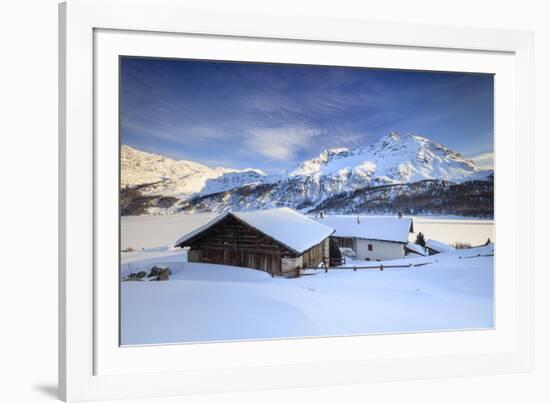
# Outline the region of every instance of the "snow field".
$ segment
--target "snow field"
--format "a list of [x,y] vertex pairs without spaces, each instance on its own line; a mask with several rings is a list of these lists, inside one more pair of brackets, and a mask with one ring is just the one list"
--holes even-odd
[[169,266],[174,271],[168,282],[122,282],[121,290],[122,318],[122,344],[144,344],[344,335],[490,328],[494,327],[493,284],[493,244],[485,247],[453,251],[435,256],[396,260],[392,263],[429,263],[420,267],[378,270],[356,270],[330,269],[326,274],[324,270],[308,270],[303,277],[291,279],[274,278],[260,271],[245,268],[186,262],[186,251],[168,248],[147,250],[122,254],[122,274],[150,269],[154,264]]

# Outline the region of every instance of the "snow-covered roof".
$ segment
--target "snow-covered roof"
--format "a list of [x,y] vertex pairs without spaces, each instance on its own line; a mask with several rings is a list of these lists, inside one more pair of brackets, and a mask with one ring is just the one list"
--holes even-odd
[[442,242],[431,239],[426,240],[426,247],[440,253],[451,251],[455,250],[456,249],[449,245]]
[[336,215],[334,216],[326,216],[323,218],[317,218],[318,221],[326,225],[335,229],[334,236],[343,237],[359,238],[394,242],[407,243],[409,234],[412,226],[412,219],[408,218],[388,217],[381,217],[359,216],[345,216]]
[[193,218],[193,225],[187,226],[186,232],[177,239],[175,243],[176,246],[200,233],[212,225],[222,220],[228,213],[222,213],[215,215],[206,213],[204,214],[194,214],[189,216]]
[[406,244],[406,248],[412,252],[424,256],[428,255],[427,254],[426,249],[420,245],[410,242],[409,242]]
[[231,215],[242,221],[266,235],[300,254],[316,245],[331,235],[334,231],[331,227],[324,225],[289,208],[288,207],[278,208],[245,212],[231,212],[222,214],[198,229],[181,237],[176,243],[177,246],[190,239],[220,221],[227,216]]

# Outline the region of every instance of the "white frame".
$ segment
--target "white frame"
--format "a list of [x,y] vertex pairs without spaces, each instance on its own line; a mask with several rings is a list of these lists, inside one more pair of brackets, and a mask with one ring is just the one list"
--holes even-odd
[[[62,398],[67,401],[176,395],[241,390],[361,383],[372,381],[530,371],[533,366],[533,209],[528,207],[533,205],[533,38],[529,32],[371,22],[356,20],[328,20],[317,18],[296,18],[261,15],[232,15],[186,9],[183,4],[168,0],[73,0],[60,6],[60,219],[59,334],[60,340],[59,389]],[[327,361],[262,365],[258,363],[238,368],[222,366],[157,373],[121,373],[105,375],[96,370],[94,356],[98,334],[94,295],[97,288],[97,276],[94,272],[94,212],[96,207],[93,177],[98,167],[94,165],[94,103],[97,99],[94,89],[94,32],[98,29],[113,29],[150,32],[187,33],[233,37],[288,39],[316,43],[397,45],[403,47],[507,52],[515,58],[516,98],[513,139],[516,152],[514,177],[521,180],[521,192],[515,191],[515,219],[519,235],[515,240],[515,261],[508,263],[515,276],[515,303],[512,347],[502,352],[483,351],[469,354],[444,353],[397,358]],[[306,345],[300,339],[287,342],[286,347]],[[341,338],[340,343],[354,343],[355,337]]]
[[494,305],[499,307],[495,313],[496,329],[459,329],[436,332],[403,333],[381,337],[360,334],[353,337],[319,337],[303,339],[272,340],[266,339],[235,343],[173,343],[168,346],[118,346],[120,314],[114,308],[120,299],[116,279],[119,235],[117,198],[120,189],[116,174],[119,164],[118,148],[119,122],[118,99],[119,55],[201,59],[208,59],[311,64],[331,64],[383,68],[494,73],[495,100],[494,125],[498,134],[495,146],[498,150],[495,196],[500,200],[495,211],[497,218],[514,209],[514,186],[508,186],[514,174],[514,139],[515,59],[509,53],[398,47],[357,44],[319,44],[309,41],[298,41],[177,34],[167,33],[157,34],[100,29],[95,31],[94,90],[95,101],[94,135],[96,167],[94,182],[96,195],[95,214],[97,237],[94,247],[95,267],[95,295],[101,295],[95,301],[95,325],[100,331],[94,341],[94,375],[109,375],[135,373],[267,365],[293,365],[316,362],[357,361],[426,355],[486,353],[512,350],[515,320],[508,312],[514,310],[514,271],[506,262],[513,261],[515,222],[497,227],[496,236],[499,252],[494,260],[499,269],[495,276]]

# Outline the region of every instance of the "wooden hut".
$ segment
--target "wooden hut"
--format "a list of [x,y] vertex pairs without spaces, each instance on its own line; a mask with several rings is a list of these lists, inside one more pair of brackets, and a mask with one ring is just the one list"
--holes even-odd
[[289,208],[278,208],[249,212],[231,212],[220,215],[203,226],[180,238],[175,245],[179,247],[188,247],[188,261],[195,262],[220,264],[253,268],[276,275],[294,271],[298,268],[316,267],[329,257],[329,237],[334,230]]

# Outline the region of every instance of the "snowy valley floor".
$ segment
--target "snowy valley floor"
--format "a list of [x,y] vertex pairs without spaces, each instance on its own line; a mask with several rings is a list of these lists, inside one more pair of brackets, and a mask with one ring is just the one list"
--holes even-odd
[[121,337],[123,345],[318,336],[325,336],[489,328],[494,327],[493,270],[493,245],[482,247],[454,251],[428,257],[401,259],[394,264],[429,263],[418,267],[375,270],[330,269],[327,274],[323,269],[306,271],[304,276],[292,279],[274,278],[263,272],[245,268],[187,262],[186,253],[180,249],[158,248],[122,253],[122,275],[148,269],[157,264],[169,266],[173,273],[169,281],[143,281],[121,282]]

